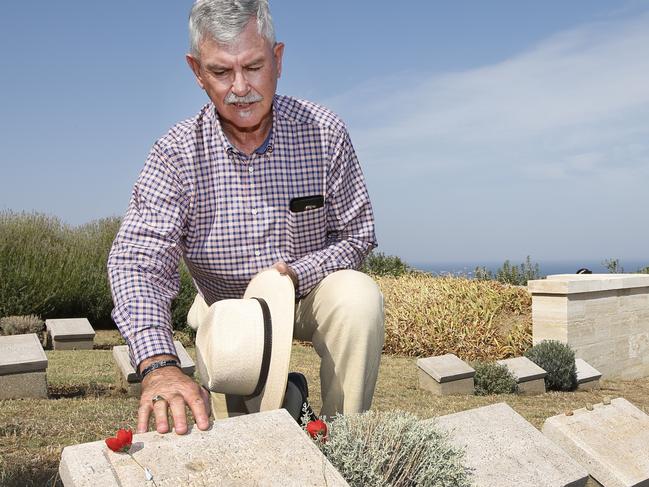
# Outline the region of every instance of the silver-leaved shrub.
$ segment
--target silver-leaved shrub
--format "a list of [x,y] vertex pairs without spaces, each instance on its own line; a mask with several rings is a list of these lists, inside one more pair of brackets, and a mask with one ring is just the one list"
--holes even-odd
[[329,434],[326,442],[316,441],[321,450],[351,486],[393,486],[468,487],[470,483],[468,470],[463,466],[464,451],[450,444],[446,433],[440,431],[432,421],[420,422],[415,415],[403,411],[380,412],[369,411],[361,414],[340,415],[328,422]]

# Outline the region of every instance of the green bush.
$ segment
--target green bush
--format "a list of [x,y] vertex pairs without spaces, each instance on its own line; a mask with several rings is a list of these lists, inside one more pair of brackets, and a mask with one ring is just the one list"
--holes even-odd
[[[55,217],[33,213],[18,213],[6,211],[0,213],[0,299],[0,316],[36,314],[48,318],[61,318],[75,316],[86,316],[94,326],[112,324],[111,313],[113,307],[106,267],[109,252],[120,225],[120,219],[115,217],[97,220],[84,225],[73,227],[65,224]],[[185,265],[180,264],[181,289],[172,306],[173,324],[175,328],[184,328],[186,324],[186,314],[195,294],[194,287]]]
[[425,486],[438,487],[447,486],[468,487],[470,483],[468,471],[463,465],[464,452],[459,448],[449,445],[447,434],[440,432],[433,422],[420,422],[417,417],[409,413],[399,411],[381,412],[370,411],[361,414],[339,415],[328,425],[329,437],[326,442],[316,441],[327,458],[351,486]]
[[0,318],[0,332],[4,335],[10,335],[29,334],[34,333],[40,336],[44,329],[44,323],[42,319],[35,315],[26,315],[24,316],[11,316]]
[[496,272],[494,277],[494,273],[483,266],[476,267],[474,271],[474,278],[480,280],[496,280],[502,283],[514,285],[527,285],[527,280],[535,280],[541,278],[539,264],[531,262],[530,256],[527,256],[525,261],[519,265],[512,265],[507,259],[500,268]]
[[367,255],[362,264],[360,270],[368,274],[384,276],[400,276],[413,270],[397,256],[386,255],[381,252],[376,252],[372,251]]
[[566,344],[552,340],[545,340],[534,346],[525,352],[525,356],[547,372],[545,379],[546,389],[557,391],[571,391],[577,388],[577,377],[574,351]]
[[471,365],[475,370],[474,382],[476,395],[482,395],[516,393],[519,389],[515,378],[511,373],[506,366],[496,363],[475,362]]

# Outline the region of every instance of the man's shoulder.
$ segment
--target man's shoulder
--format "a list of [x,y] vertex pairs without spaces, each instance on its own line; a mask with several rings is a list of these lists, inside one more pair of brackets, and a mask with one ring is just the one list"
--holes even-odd
[[276,95],[275,99],[275,103],[278,113],[278,118],[282,121],[298,125],[314,125],[326,130],[339,131],[346,130],[344,122],[334,112],[327,108],[314,102],[283,95]]
[[174,125],[162,136],[155,143],[159,150],[169,154],[174,154],[191,152],[199,142],[203,139],[203,135],[207,126],[211,124],[213,116],[212,105],[208,103],[194,116],[179,122]]

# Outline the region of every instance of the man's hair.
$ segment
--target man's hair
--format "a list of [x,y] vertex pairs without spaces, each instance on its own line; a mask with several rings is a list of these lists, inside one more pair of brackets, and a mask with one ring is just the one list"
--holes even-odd
[[196,0],[192,8],[189,19],[190,47],[192,55],[198,58],[200,43],[205,36],[209,35],[216,41],[223,44],[229,44],[238,37],[252,18],[256,19],[259,33],[269,41],[271,45],[275,44],[275,33],[269,9],[268,0]]

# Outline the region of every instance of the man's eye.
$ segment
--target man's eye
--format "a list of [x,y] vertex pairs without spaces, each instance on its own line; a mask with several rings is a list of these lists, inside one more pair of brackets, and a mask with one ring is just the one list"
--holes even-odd
[[215,76],[223,76],[229,73],[225,70],[215,70],[213,71],[212,71]]
[[252,67],[247,67],[247,70],[250,71],[257,71],[261,69],[261,66],[250,66]]

